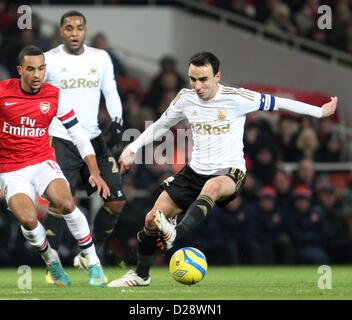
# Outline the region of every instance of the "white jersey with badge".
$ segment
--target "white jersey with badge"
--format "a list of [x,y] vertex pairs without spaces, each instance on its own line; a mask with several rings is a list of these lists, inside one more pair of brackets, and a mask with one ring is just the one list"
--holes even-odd
[[[98,116],[101,91],[103,92],[105,98],[108,111],[111,118],[117,117],[122,118],[122,108],[120,98],[118,94],[111,60],[106,51],[94,48],[84,45],[84,52],[79,55],[72,55],[64,51],[63,44],[45,53],[45,58],[47,66],[44,82],[47,82],[60,88],[60,94],[64,96],[74,110],[81,125],[91,140],[100,135],[101,131],[98,125]],[[49,128],[49,132],[50,136],[54,136],[68,140],[71,140],[67,133],[66,129],[58,119],[54,118]]]
[[206,101],[200,99],[194,90],[188,89],[182,89],[162,116],[165,126],[172,126],[183,119],[187,119],[191,125],[194,144],[190,166],[196,173],[208,175],[215,174],[219,171],[226,168],[237,168],[246,173],[246,169],[243,150],[243,139],[246,114],[254,111],[263,110],[271,111],[276,110],[275,105],[275,97],[273,96],[243,89],[238,89],[231,87],[227,87],[219,84],[218,91],[213,99]]

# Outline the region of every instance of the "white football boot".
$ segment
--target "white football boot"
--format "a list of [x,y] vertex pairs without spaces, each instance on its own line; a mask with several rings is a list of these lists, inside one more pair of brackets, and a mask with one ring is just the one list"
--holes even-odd
[[174,244],[174,241],[176,237],[176,233],[175,224],[176,220],[174,219],[167,219],[161,210],[157,210],[154,215],[154,223],[156,227],[160,232],[161,237],[158,240],[158,246],[159,246],[161,250],[168,250],[172,248]]
[[148,286],[151,282],[151,278],[150,276],[145,280],[137,275],[134,270],[129,270],[125,275],[120,278],[114,280],[109,283],[108,283],[107,287],[125,287],[144,286]]

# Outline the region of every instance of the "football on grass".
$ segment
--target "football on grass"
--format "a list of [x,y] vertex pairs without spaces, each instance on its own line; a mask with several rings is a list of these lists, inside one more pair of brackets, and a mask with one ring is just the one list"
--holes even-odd
[[195,248],[191,247],[185,247],[176,251],[172,256],[170,260],[169,267],[170,272],[175,280],[183,284],[188,285],[196,284],[203,279],[207,272],[207,261],[205,255],[199,250]]

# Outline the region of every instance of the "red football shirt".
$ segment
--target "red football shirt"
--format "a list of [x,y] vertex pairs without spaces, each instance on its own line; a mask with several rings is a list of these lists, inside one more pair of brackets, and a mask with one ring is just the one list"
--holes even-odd
[[61,106],[59,111],[59,102],[60,90],[56,87],[47,83],[43,83],[41,88],[38,92],[33,94],[24,92],[21,88],[19,79],[8,79],[10,80],[0,81],[0,173],[13,171],[48,160],[56,160],[54,148],[50,146],[49,139],[48,128],[54,116],[58,116],[61,121],[75,117],[73,110],[67,106]]

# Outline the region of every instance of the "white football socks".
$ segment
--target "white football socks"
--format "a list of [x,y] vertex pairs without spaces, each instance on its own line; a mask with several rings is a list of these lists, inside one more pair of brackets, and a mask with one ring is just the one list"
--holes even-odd
[[100,261],[96,253],[95,247],[91,236],[89,227],[87,219],[77,206],[72,213],[64,215],[63,216],[71,233],[76,240],[84,255],[87,260],[87,264],[91,265],[99,263],[100,265]]
[[45,262],[50,263],[56,261],[57,256],[55,254],[46,238],[46,233],[44,228],[40,222],[38,220],[37,228],[36,226],[33,230],[29,230],[25,229],[21,224],[21,229],[24,236],[29,242],[35,250],[36,250],[40,253],[42,257]]

